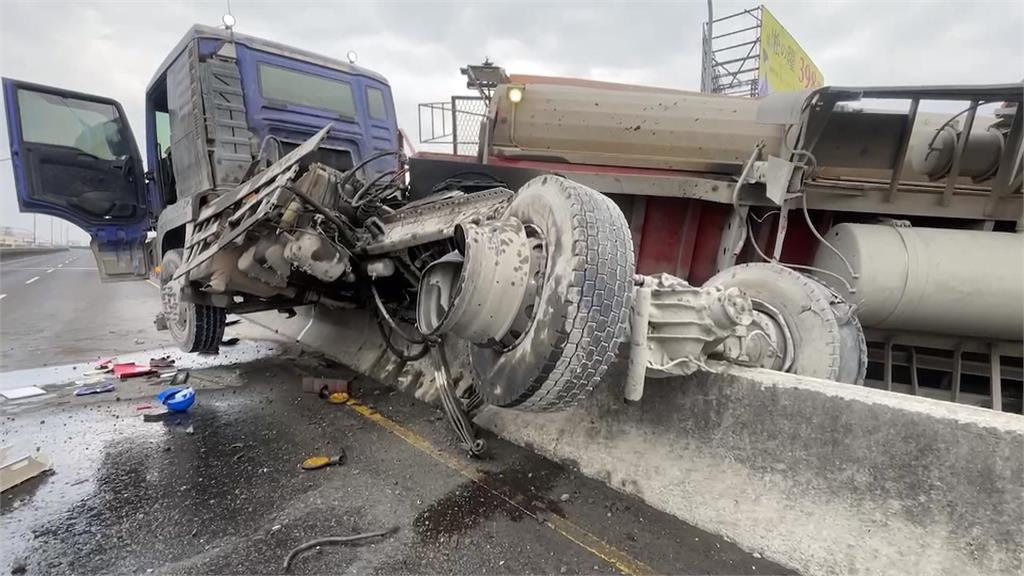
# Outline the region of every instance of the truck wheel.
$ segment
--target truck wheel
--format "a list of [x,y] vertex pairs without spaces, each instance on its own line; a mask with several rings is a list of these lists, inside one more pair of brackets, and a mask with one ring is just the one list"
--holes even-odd
[[750,263],[731,267],[717,274],[706,282],[705,286],[737,287],[750,298],[753,305],[755,320],[754,325],[760,327],[769,337],[778,353],[776,361],[767,367],[792,373],[850,384],[863,385],[867,363],[866,345],[862,329],[850,306],[825,286],[810,277],[780,265],[768,263]]
[[181,264],[183,253],[181,249],[174,249],[166,252],[163,257],[160,268],[161,297],[163,310],[168,328],[176,344],[185,352],[217,353],[223,337],[226,319],[226,312],[224,308],[187,302],[182,300],[176,283],[172,284],[171,279]]
[[480,394],[491,404],[526,411],[553,411],[568,408],[586,396],[602,379],[615,361],[620,343],[624,340],[633,288],[634,256],[631,236],[623,214],[609,198],[584,186],[558,176],[541,176],[525,184],[515,197],[506,216],[514,217],[537,232],[545,242],[546,262],[533,316],[534,321],[511,348],[500,350],[494,347],[472,346],[471,363],[477,377]]

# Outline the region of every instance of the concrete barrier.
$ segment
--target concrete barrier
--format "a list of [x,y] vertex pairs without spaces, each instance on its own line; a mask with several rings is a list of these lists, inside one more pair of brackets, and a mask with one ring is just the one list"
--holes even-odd
[[[1024,417],[961,405],[765,371],[731,368],[728,372],[649,382],[643,402],[629,407],[621,401],[621,373],[579,408],[558,414],[529,414],[487,407],[477,418],[477,423],[506,438],[574,467],[662,510],[806,574],[1020,574],[1024,564]],[[320,311],[302,341],[363,372],[431,398],[430,366],[399,363],[379,353],[379,336],[369,316],[359,311]],[[309,310],[292,320],[262,314],[256,320],[293,336],[309,324]],[[462,357],[455,371],[468,372]]]
[[49,254],[59,252],[68,251],[69,247],[0,247],[0,261],[4,261],[31,256]]

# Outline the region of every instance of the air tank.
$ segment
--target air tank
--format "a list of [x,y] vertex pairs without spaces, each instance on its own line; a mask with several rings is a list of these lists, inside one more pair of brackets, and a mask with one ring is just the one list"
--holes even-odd
[[1024,332],[1024,235],[1012,233],[844,223],[831,228],[825,237],[848,261],[856,276],[852,276],[843,260],[827,246],[819,245],[813,266],[842,277],[853,289],[852,293],[843,282],[829,274],[820,274],[819,278],[856,306],[858,317],[865,327],[1014,341],[1020,341]]

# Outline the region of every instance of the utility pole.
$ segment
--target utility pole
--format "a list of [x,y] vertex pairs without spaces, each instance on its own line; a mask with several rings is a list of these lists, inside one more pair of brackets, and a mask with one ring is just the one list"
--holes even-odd
[[54,229],[53,225],[54,223],[54,219],[52,216],[50,219],[51,226],[50,227],[50,247],[54,246]]
[[34,246],[38,244],[37,237],[36,215],[34,213],[33,216],[33,244]]
[[703,30],[702,57],[701,92],[706,93],[714,93],[714,82],[713,75],[714,71],[713,48],[713,0],[707,0],[707,10],[708,14],[706,23]]

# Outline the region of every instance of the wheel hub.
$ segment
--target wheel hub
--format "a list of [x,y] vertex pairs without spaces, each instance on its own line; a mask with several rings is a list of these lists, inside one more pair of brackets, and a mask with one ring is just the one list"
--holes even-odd
[[417,305],[417,328],[427,336],[439,336],[450,332],[479,345],[494,345],[513,344],[532,322],[533,302],[542,273],[535,269],[533,253],[543,250],[543,242],[536,233],[532,239],[519,219],[507,218],[482,224],[461,224],[456,227],[455,239],[461,250],[449,254],[428,266],[421,277]]

